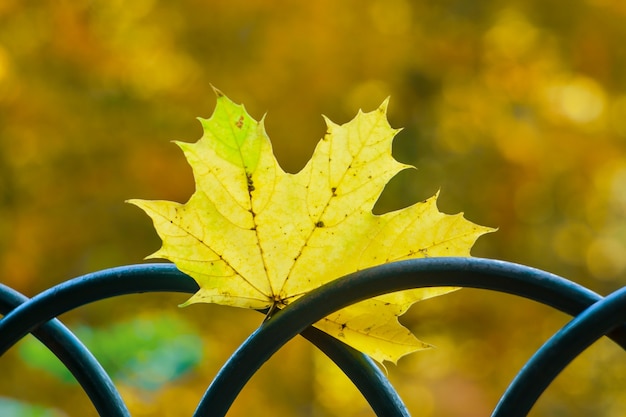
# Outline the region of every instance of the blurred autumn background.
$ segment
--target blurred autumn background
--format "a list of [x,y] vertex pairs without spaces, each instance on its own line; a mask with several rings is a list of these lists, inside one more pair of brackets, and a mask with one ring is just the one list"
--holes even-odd
[[[419,168],[402,173],[391,182],[377,206],[379,212],[399,208],[441,192],[439,208],[448,214],[463,211],[471,221],[500,229],[480,239],[472,254],[522,263],[561,274],[604,295],[626,284],[626,3],[620,0],[555,1],[383,0],[286,2],[238,0],[224,1],[95,0],[23,1],[0,1],[0,280],[29,296],[73,277],[104,268],[140,262],[161,245],[147,216],[123,201],[129,197],[186,201],[193,191],[192,173],[172,140],[195,141],[202,135],[196,116],[209,117],[215,104],[212,83],[259,119],[267,112],[266,125],[279,161],[287,171],[296,172],[305,164],[325,130],[321,114],[340,124],[352,119],[359,108],[372,110],[389,95],[391,126],[405,128],[394,141],[395,158]],[[189,416],[222,363],[263,318],[259,313],[209,305],[176,308],[186,296],[146,294],[99,302],[60,317],[81,335],[114,378],[134,416]],[[389,375],[414,416],[487,416],[523,362],[568,319],[565,315],[515,297],[475,290],[466,290],[415,305],[402,321],[435,349],[413,354],[388,367]],[[245,388],[229,415],[371,416],[367,403],[329,361],[298,337],[271,359]],[[29,337],[0,359],[0,415],[91,416],[96,413],[85,395]],[[532,411],[532,416],[623,416],[626,409],[624,352],[603,339],[578,358],[551,386]]]

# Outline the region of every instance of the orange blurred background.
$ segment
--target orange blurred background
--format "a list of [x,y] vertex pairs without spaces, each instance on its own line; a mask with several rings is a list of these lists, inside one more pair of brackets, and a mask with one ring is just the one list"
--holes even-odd
[[[29,2],[6,0],[0,3],[0,280],[29,296],[72,277],[100,269],[139,262],[161,245],[148,218],[123,200],[137,198],[185,201],[193,191],[192,173],[172,140],[195,141],[202,135],[196,116],[209,117],[215,104],[212,83],[258,119],[267,113],[266,126],[280,164],[290,173],[302,168],[325,131],[321,113],[340,124],[352,119],[359,108],[370,111],[391,95],[389,116],[392,126],[405,128],[394,141],[394,156],[419,170],[403,172],[391,182],[377,206],[378,212],[399,208],[441,192],[439,208],[446,213],[463,212],[476,223],[500,228],[498,232],[481,238],[472,254],[526,264],[560,274],[605,295],[625,284],[626,261],[626,4],[619,0],[474,2],[466,0],[425,1],[385,0],[292,2],[280,1],[248,1],[70,0]],[[402,321],[420,337],[438,348],[410,355],[388,371],[414,416],[487,416],[516,372],[537,348],[568,320],[564,315],[515,297],[475,290],[466,290],[416,305]],[[177,309],[184,295],[142,295],[101,302],[62,316],[67,325],[105,333],[140,316],[177,329],[159,339],[164,346],[186,334],[199,338],[189,366],[175,378],[153,386],[138,385],[123,376],[115,377],[133,415],[189,416],[218,368],[263,318],[257,313],[207,305]],[[330,363],[302,340],[294,340],[261,369],[236,402],[230,415],[371,416],[367,404]],[[532,416],[622,416],[626,410],[624,353],[604,339],[575,361],[546,392],[533,411]],[[19,345],[1,359],[0,397],[45,407],[55,416],[96,414],[80,389],[37,366]],[[118,349],[133,352],[138,348],[131,343]]]

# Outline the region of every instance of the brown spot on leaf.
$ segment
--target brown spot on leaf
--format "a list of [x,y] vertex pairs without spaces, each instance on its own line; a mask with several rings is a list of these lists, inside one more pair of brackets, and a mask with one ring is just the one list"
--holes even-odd
[[241,129],[243,127],[244,119],[243,115],[242,115],[235,124],[237,128]]

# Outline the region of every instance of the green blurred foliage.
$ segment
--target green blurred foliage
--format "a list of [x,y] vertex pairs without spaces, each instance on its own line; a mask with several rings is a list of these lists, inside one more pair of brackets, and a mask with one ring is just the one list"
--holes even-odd
[[[401,207],[441,191],[440,208],[446,212],[464,211],[469,219],[500,230],[480,240],[473,254],[524,263],[564,275],[603,294],[623,286],[626,266],[626,60],[622,45],[626,35],[626,7],[621,0],[551,1],[522,0],[505,2],[374,0],[333,2],[233,1],[28,1],[0,1],[0,275],[3,282],[29,295],[74,276],[106,267],[135,263],[160,246],[147,217],[122,201],[131,197],[185,201],[194,190],[190,170],[171,140],[195,141],[202,134],[196,116],[209,117],[215,102],[210,82],[247,108],[256,119],[267,112],[266,125],[282,167],[293,173],[303,166],[324,129],[321,112],[340,124],[350,119],[360,107],[370,111],[390,94],[389,116],[393,127],[404,127],[393,146],[396,158],[419,167],[394,179],[378,205],[379,212]],[[410,356],[388,371],[415,416],[487,416],[515,372],[541,343],[568,320],[564,315],[513,297],[469,289],[415,306],[404,321],[419,336],[438,348]],[[336,370],[301,340],[294,340],[259,371],[233,407],[232,415],[370,415],[367,405]],[[194,306],[177,312],[203,336],[204,359],[193,373],[154,392],[122,384],[121,390],[134,415],[189,416],[220,364],[261,320],[259,314],[212,306]],[[531,415],[624,415],[622,352],[607,341],[601,341],[570,366],[542,398]],[[26,367],[14,348],[1,361],[0,395],[80,415],[95,415],[84,394]],[[64,321],[101,326],[152,311],[175,310],[181,296],[145,295],[106,301],[63,316]]]
[[[111,326],[103,327],[78,326],[72,329],[74,333],[99,361],[102,366],[115,382],[148,390],[155,390],[183,376],[201,360],[202,350],[202,339],[182,318],[160,312],[153,312],[142,317],[115,323]],[[19,351],[21,358],[28,366],[40,369],[52,374],[60,380],[69,383],[76,382],[73,376],[55,355],[33,337],[29,337],[20,344]]]
[[43,407],[24,403],[9,399],[0,397],[0,411],[1,415],[6,416],[33,417],[64,417],[65,414],[53,409],[47,409]]

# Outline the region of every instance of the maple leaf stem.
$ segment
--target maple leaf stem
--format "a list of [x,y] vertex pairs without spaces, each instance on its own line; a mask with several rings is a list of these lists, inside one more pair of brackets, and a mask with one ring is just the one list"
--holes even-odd
[[271,319],[278,310],[279,312],[280,308],[278,306],[278,302],[275,301],[269,309],[267,309],[265,314],[266,314],[264,319],[263,322],[264,323]]

